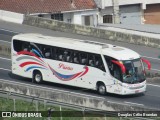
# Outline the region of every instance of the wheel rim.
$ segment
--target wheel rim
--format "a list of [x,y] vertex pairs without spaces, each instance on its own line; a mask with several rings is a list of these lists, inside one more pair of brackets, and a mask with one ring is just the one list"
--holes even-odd
[[35,77],[36,82],[40,82],[41,80],[41,75],[40,74],[36,74]]
[[99,93],[101,94],[105,94],[105,86],[101,85],[99,87]]

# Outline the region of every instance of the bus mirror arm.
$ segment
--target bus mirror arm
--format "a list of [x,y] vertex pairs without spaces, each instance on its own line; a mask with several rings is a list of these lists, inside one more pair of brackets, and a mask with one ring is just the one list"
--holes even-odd
[[118,65],[121,69],[123,74],[126,72],[126,69],[124,65],[118,61],[112,60],[111,59],[112,62]]
[[151,63],[147,60],[143,58],[141,58],[142,62],[146,63],[148,67],[148,70],[152,69],[151,68]]

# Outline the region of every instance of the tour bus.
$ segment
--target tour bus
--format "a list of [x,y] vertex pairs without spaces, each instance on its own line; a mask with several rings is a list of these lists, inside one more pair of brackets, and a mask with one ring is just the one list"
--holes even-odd
[[97,90],[100,94],[111,93],[123,95],[142,93],[146,92],[146,84],[145,71],[143,63],[146,63],[149,70],[151,67],[149,60],[144,59],[137,53],[129,49],[122,47],[109,44],[92,41],[86,40],[80,40],[68,38],[56,37],[46,36],[41,34],[31,33],[27,33],[25,34],[20,34],[13,36],[12,41],[11,49],[12,67],[12,73],[23,77],[30,78],[37,83],[41,83],[42,81],[46,81],[73,86],[89,89]]

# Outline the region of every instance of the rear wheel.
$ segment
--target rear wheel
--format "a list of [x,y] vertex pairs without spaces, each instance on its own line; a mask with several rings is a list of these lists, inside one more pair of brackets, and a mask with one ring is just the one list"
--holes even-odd
[[32,78],[34,82],[39,83],[41,83],[43,80],[41,72],[37,71],[34,71],[33,74],[33,78]]
[[106,92],[106,88],[104,84],[102,83],[101,83],[97,86],[97,90],[99,94],[104,95]]

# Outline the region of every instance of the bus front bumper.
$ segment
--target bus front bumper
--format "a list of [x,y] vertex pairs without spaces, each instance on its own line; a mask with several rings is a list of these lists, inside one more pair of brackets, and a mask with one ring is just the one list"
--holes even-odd
[[142,85],[138,85],[138,87],[123,87],[122,90],[122,95],[130,95],[135,94],[144,93],[146,90],[146,84],[144,83],[140,84]]

